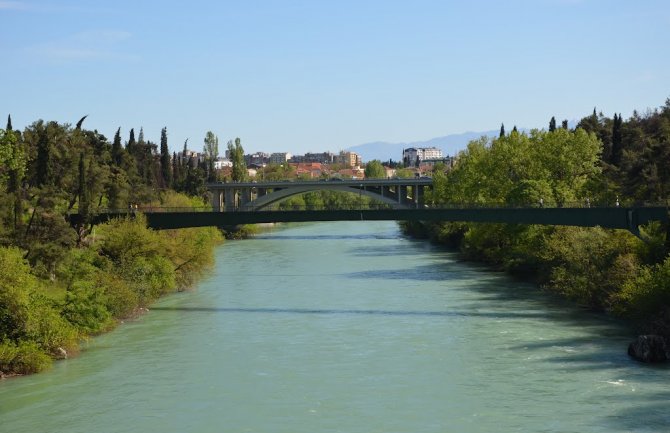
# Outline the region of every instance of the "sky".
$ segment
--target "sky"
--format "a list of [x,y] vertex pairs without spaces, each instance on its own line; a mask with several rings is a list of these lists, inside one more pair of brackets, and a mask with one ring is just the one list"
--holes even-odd
[[205,133],[212,130],[219,138],[221,150],[227,141],[239,136],[246,151],[306,153],[338,150],[372,141],[410,142],[469,131],[495,130],[501,127],[546,128],[550,118],[577,120],[597,109],[609,117],[618,112],[627,118],[634,112],[661,107],[670,96],[670,1],[664,0],[235,0],[204,1],[140,0],[86,1],[0,0],[0,83],[0,116],[11,114],[14,128],[21,129],[39,119],[74,124],[86,114],[85,128],[95,129],[111,139],[118,127],[126,140],[130,129],[143,127],[146,138],[159,143],[161,129],[166,126],[170,150],[180,150],[187,138],[189,150],[202,150]]

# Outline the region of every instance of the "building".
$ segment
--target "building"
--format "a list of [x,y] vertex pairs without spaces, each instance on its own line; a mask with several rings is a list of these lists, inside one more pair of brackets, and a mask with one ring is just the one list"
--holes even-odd
[[263,152],[257,152],[252,154],[248,154],[244,156],[245,164],[248,166],[252,165],[263,166],[269,162],[270,154]]
[[199,153],[191,150],[185,149],[183,150],[185,151],[177,152],[176,157],[176,161],[183,165],[189,164],[193,167],[197,167],[199,163],[204,161],[205,157],[204,153]]
[[296,169],[296,177],[308,177],[312,179],[319,179],[324,172],[324,168],[321,163],[315,162],[308,163],[290,163],[290,165]]
[[323,152],[321,153],[307,153],[303,155],[293,155],[290,161],[293,163],[309,163],[332,164],[335,160],[335,155],[330,152]]
[[356,167],[360,167],[362,161],[359,155],[354,152],[345,151],[341,151],[337,157],[336,162],[351,168]]
[[220,170],[224,168],[225,167],[232,167],[232,163],[233,162],[228,159],[223,158],[219,158],[214,161],[214,167],[216,170]]
[[269,163],[272,164],[280,165],[285,164],[292,158],[292,154],[290,153],[284,152],[280,152],[278,153],[272,153],[269,158]]
[[406,166],[419,166],[422,161],[427,160],[443,160],[442,150],[438,148],[434,147],[422,148],[417,148],[411,147],[403,150],[403,161]]

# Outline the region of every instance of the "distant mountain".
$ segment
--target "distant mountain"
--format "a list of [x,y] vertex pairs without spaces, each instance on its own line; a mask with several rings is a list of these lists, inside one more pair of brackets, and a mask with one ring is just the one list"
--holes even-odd
[[459,134],[453,134],[424,141],[404,143],[374,142],[353,146],[346,149],[350,151],[355,152],[361,156],[364,162],[370,161],[376,159],[384,162],[392,159],[395,161],[401,161],[403,149],[411,147],[435,147],[442,150],[444,156],[451,155],[455,155],[460,151],[465,149],[469,141],[485,136],[492,136],[497,137],[499,134],[499,130],[493,130],[481,132],[467,132]]

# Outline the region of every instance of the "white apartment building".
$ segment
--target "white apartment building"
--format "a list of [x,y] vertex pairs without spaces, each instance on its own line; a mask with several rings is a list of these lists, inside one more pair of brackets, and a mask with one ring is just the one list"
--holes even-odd
[[403,150],[403,162],[407,165],[417,165],[425,160],[439,160],[443,158],[442,150],[438,148],[434,147],[422,148],[415,148],[407,148]]

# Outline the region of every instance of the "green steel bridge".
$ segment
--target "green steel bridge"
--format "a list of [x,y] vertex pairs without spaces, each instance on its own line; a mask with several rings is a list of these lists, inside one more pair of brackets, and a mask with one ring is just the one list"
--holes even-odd
[[[370,208],[335,210],[271,210],[220,212],[208,211],[200,209],[166,208],[142,209],[149,227],[159,230],[209,226],[228,227],[246,224],[286,222],[333,221],[364,221],[385,220],[408,221],[441,221],[524,224],[561,225],[590,227],[599,226],[605,228],[624,229],[638,235],[639,231],[638,227],[653,221],[668,222],[668,208],[660,206],[650,207],[580,207],[542,208],[467,207],[416,208],[412,209]],[[96,214],[88,221],[94,224],[103,222],[116,217],[134,216],[134,211],[110,211]],[[84,222],[80,214],[72,214],[69,221],[73,224]]]
[[[363,221],[384,220],[407,221],[436,221],[560,225],[625,229],[639,236],[639,226],[655,221],[668,224],[668,205],[632,206],[591,206],[589,202],[559,207],[530,206],[526,207],[513,207],[458,204],[435,206],[424,202],[424,190],[431,187],[433,179],[427,178],[391,179],[276,182],[212,183],[207,185],[211,198],[211,208],[158,208],[144,207],[140,209],[114,210],[99,212],[86,218],[78,214],[70,214],[69,219],[72,225],[87,223],[97,224],[116,217],[132,216],[139,211],[145,215],[149,227],[160,230],[212,226],[227,228],[245,224],[320,221]],[[327,190],[347,192],[374,198],[379,205],[354,209],[318,210],[298,209],[276,210],[276,204],[289,197],[317,190]]]

